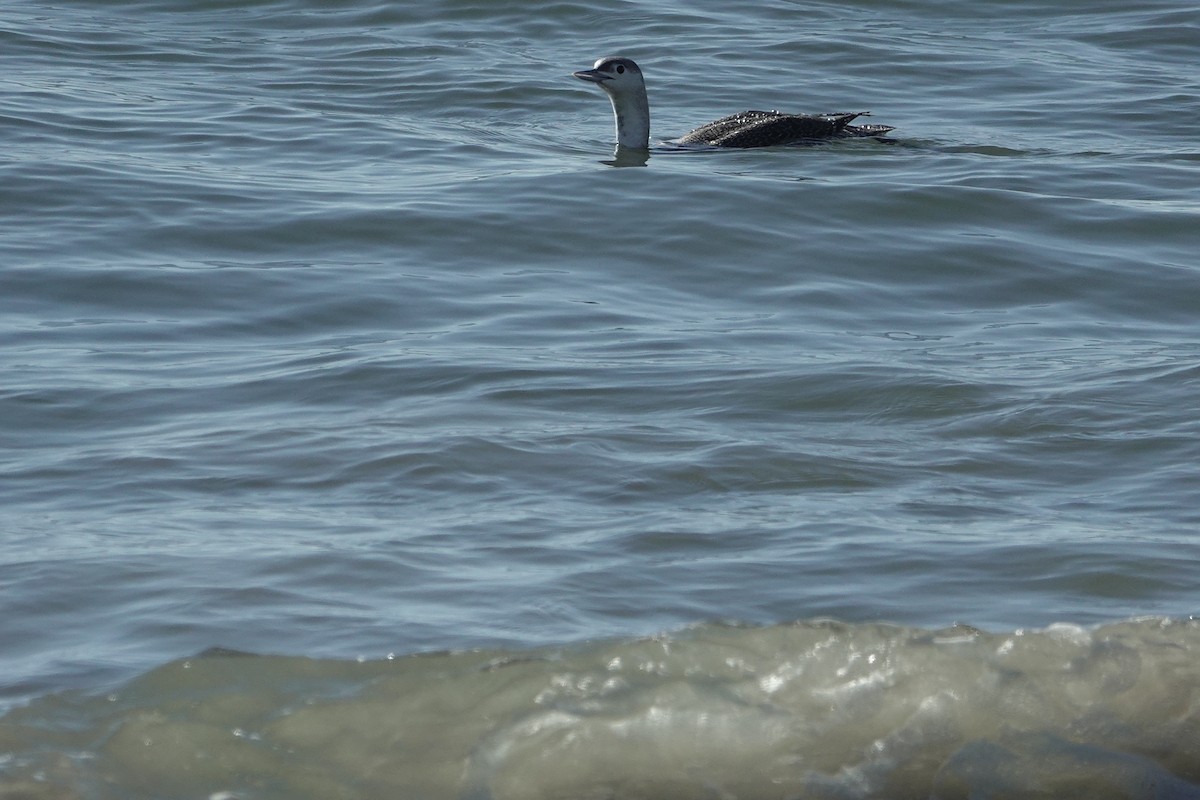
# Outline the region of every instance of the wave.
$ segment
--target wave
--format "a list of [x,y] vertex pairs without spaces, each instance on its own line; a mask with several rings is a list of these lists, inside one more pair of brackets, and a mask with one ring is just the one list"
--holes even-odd
[[243,654],[220,649],[161,666],[108,695],[50,695],[0,718],[0,796],[30,798],[463,798],[469,800],[741,798],[756,800],[859,798],[1200,798],[1200,622],[1153,618],[1082,628],[1071,624],[993,634],[964,626],[938,630],[814,620],[764,628],[710,623],[670,635],[541,650],[422,654],[375,661],[345,661]]

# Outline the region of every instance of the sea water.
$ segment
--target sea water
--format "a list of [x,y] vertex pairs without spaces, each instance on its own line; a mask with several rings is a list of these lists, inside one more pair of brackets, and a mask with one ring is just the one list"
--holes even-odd
[[[438,3],[15,0],[0,10],[0,579],[0,796],[43,798],[487,798],[1200,797],[1199,549],[1200,509],[1200,9],[1185,3],[936,2]],[[804,112],[870,111],[891,137],[747,151],[680,150],[663,143],[712,118],[749,108]],[[638,59],[650,88],[653,146],[648,156],[615,158],[607,99],[569,74],[610,53]]]

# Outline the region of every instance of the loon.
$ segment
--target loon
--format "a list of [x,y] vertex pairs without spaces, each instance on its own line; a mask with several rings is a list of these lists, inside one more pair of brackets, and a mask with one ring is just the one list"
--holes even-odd
[[[674,142],[685,145],[707,145],[737,148],[750,148],[824,139],[850,137],[876,137],[890,132],[894,127],[881,125],[849,125],[851,121],[870,112],[806,115],[786,114],[775,111],[750,110],[724,117],[692,130]],[[649,145],[649,106],[642,71],[632,59],[621,57],[604,57],[596,61],[592,69],[573,72],[573,77],[596,84],[609,96],[615,115],[617,143],[621,147],[645,150]]]

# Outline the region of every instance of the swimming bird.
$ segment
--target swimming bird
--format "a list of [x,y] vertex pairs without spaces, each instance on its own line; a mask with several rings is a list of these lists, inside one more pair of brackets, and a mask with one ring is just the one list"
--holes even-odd
[[[811,115],[786,114],[775,111],[750,110],[724,117],[692,130],[674,142],[686,145],[699,144],[738,148],[748,148],[844,137],[876,137],[888,133],[894,127],[881,125],[850,125],[851,121],[870,112]],[[619,146],[635,149],[647,149],[649,144],[649,105],[642,71],[632,59],[610,56],[597,60],[592,69],[573,72],[573,77],[596,84],[609,96],[615,116],[617,142]]]

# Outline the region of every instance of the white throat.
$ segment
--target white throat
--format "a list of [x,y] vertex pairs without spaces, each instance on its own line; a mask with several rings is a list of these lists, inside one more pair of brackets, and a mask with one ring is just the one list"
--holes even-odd
[[647,95],[645,91],[615,93],[602,85],[608,95],[613,107],[615,119],[617,144],[623,147],[635,149],[648,149],[650,118]]

